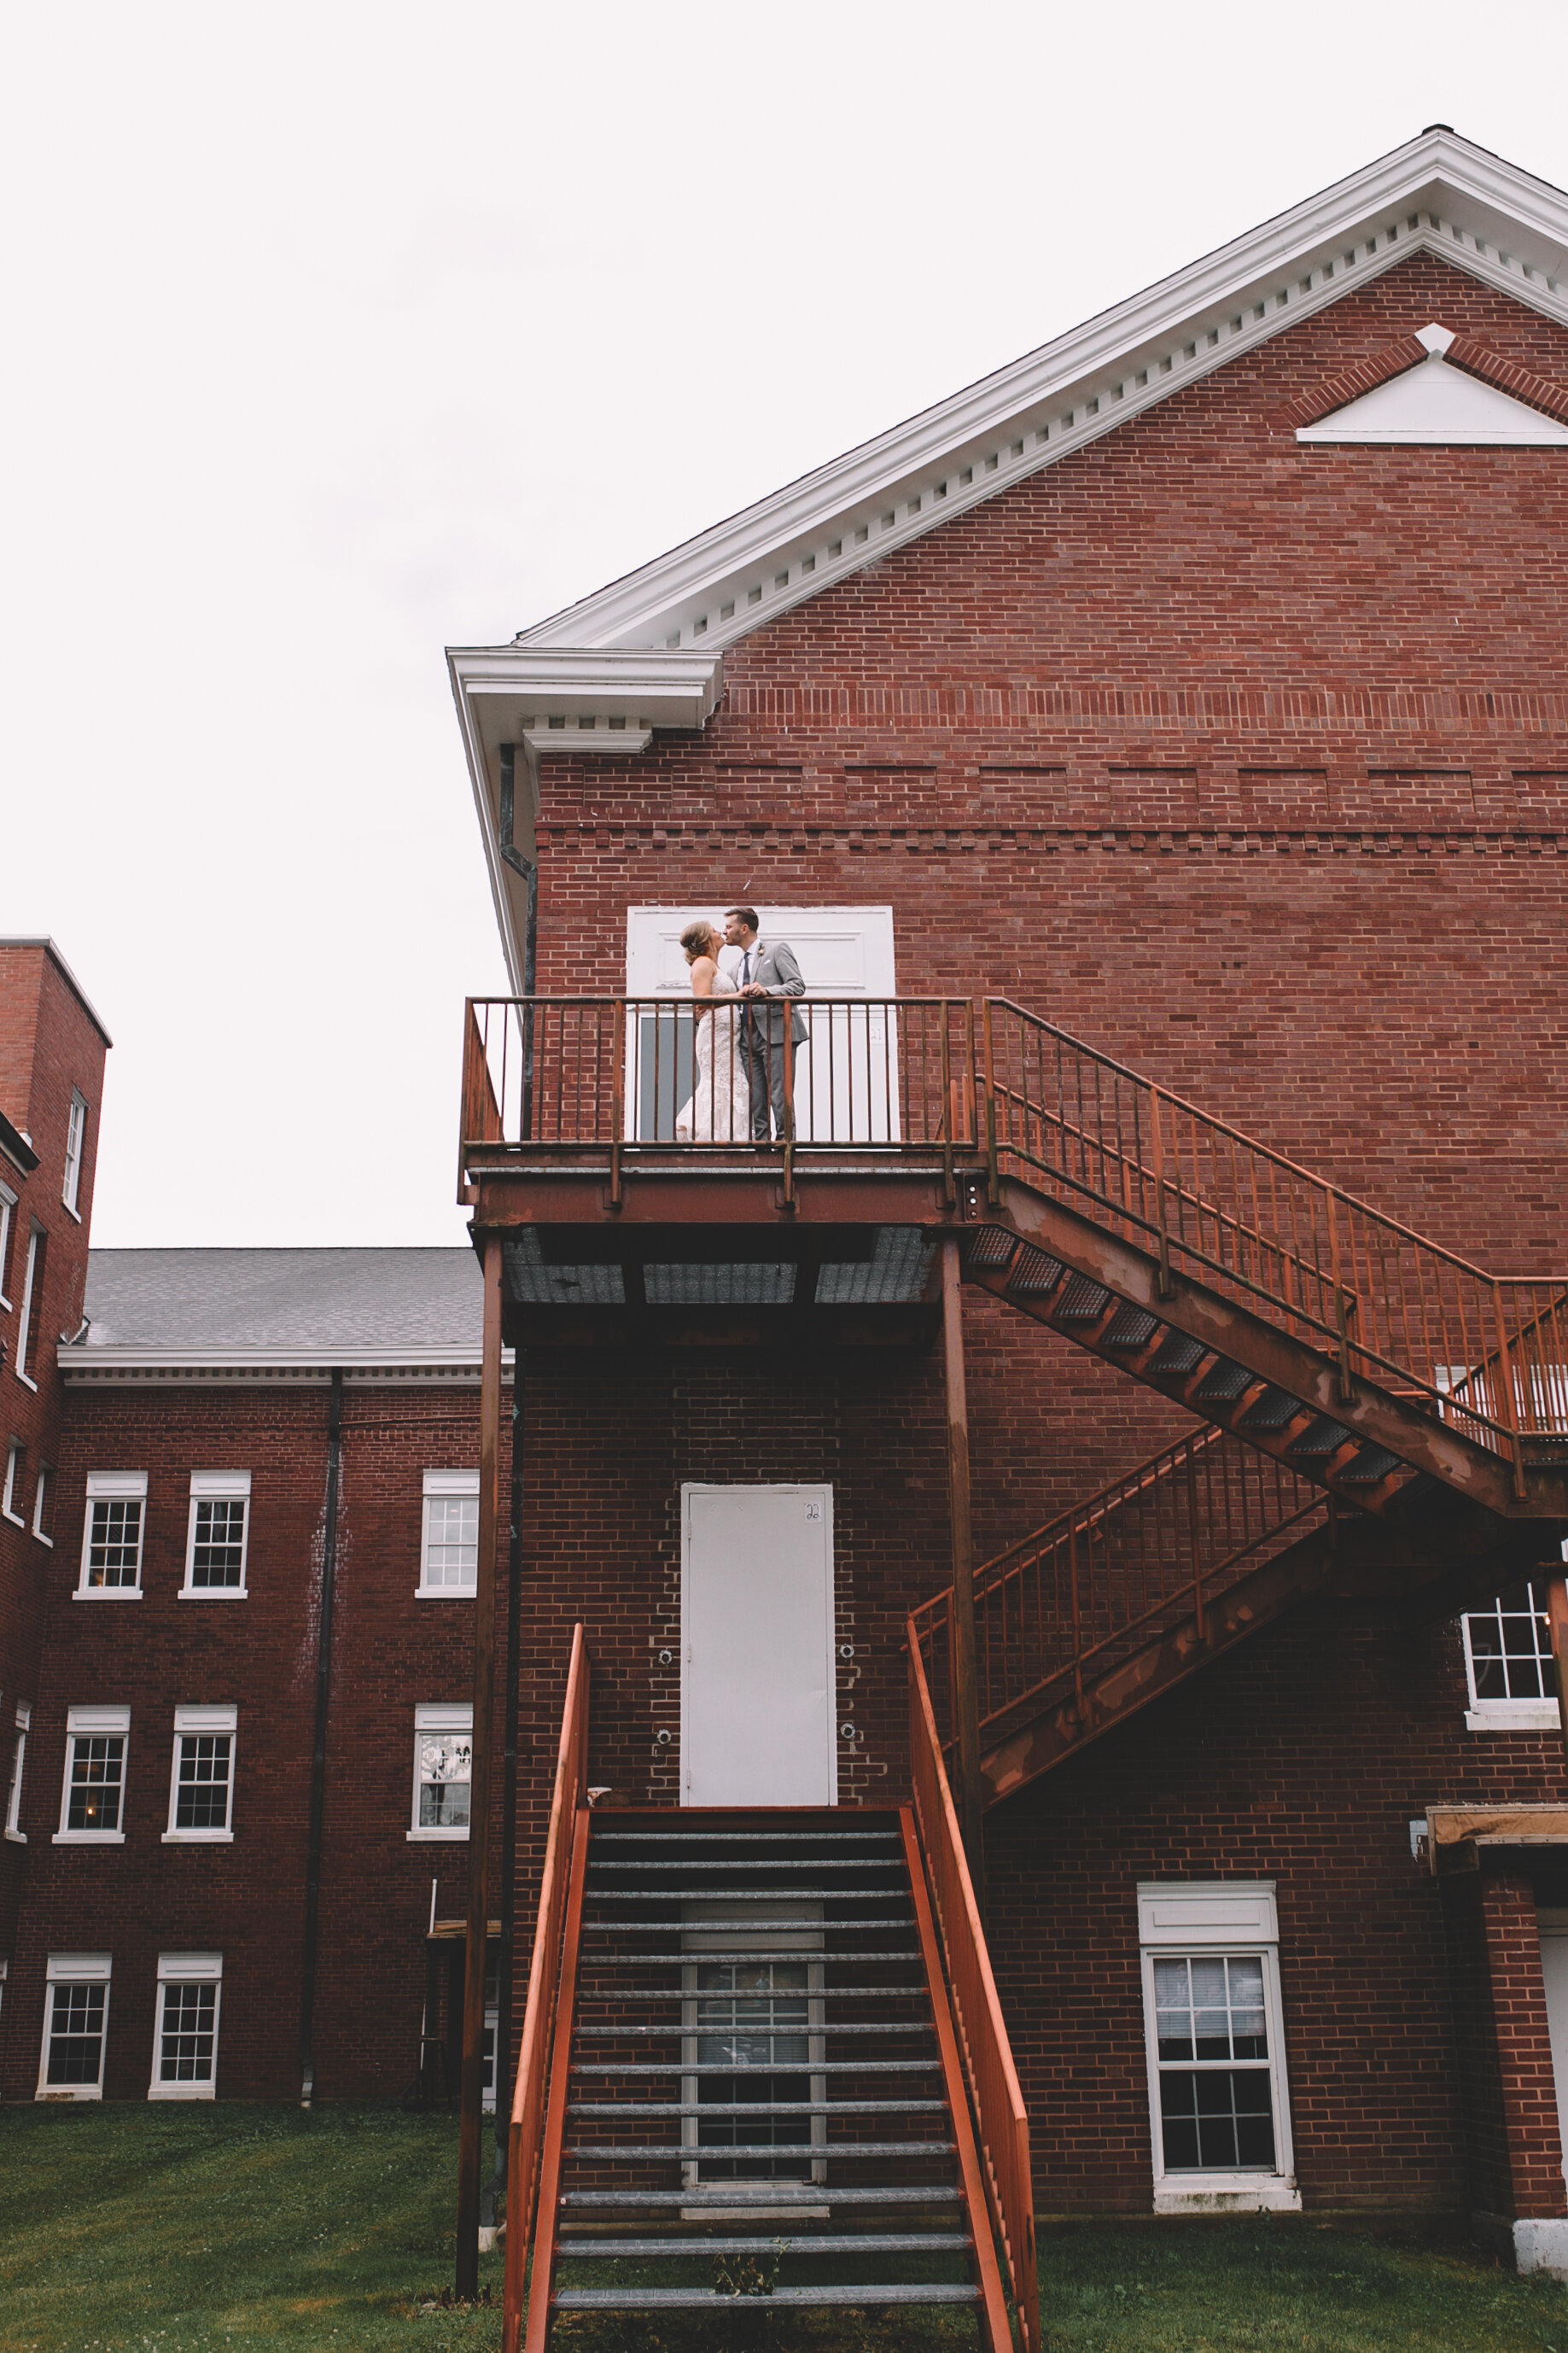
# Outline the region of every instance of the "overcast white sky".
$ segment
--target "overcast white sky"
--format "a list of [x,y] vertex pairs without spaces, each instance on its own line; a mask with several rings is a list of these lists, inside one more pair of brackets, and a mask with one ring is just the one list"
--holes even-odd
[[931,7],[915,0],[645,5],[180,5],[12,4],[0,111],[4,290],[0,934],[53,934],[113,1033],[93,1229],[100,1244],[459,1240],[452,1194],[461,998],[505,985],[443,657],[446,643],[494,642],[1441,121],[1568,186],[1568,10],[1557,5],[1175,5]]

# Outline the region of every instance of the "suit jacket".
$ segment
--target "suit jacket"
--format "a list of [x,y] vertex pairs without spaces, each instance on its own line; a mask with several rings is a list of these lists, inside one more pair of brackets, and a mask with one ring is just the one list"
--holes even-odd
[[[759,937],[752,950],[752,981],[767,990],[771,997],[799,998],[805,995],[805,985],[792,946],[785,941],[770,943]],[[782,1043],[784,1033],[784,1006],[763,1006],[752,999],[749,1009],[751,1018],[770,1044]],[[807,1033],[806,1024],[797,1008],[791,1016],[793,1039],[797,1046],[805,1042]],[[739,986],[741,967],[737,966],[736,978]]]

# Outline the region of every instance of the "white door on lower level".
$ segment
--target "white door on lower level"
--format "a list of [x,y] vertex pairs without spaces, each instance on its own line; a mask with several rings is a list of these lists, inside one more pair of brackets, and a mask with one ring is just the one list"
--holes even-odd
[[1560,2126],[1568,2164],[1568,1910],[1541,1908],[1538,1915],[1541,1951],[1548,2023]]
[[688,1485],[682,1487],[682,1802],[696,1806],[833,1805],[837,1802],[832,1504],[831,1485]]

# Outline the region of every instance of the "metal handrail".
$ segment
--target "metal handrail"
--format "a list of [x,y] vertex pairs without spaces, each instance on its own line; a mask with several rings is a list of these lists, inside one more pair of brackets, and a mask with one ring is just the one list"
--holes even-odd
[[560,1993],[563,1931],[572,1841],[585,1799],[591,1663],[581,1622],[574,1630],[556,1768],[538,1904],[526,2006],[510,2115],[508,2168],[508,2209],[503,2298],[503,2353],[518,2353],[527,2278],[528,2256],[535,2223],[553,2026]]
[[954,2021],[971,2099],[994,2230],[1002,2253],[1020,2327],[1021,2353],[1040,2353],[1041,2339],[1028,2123],[951,1791],[912,1618],[908,1625],[910,1749],[915,1813],[948,1979]]
[[[1289,1537],[1326,1520],[1331,1505],[1320,1487],[1223,1430],[1203,1430],[1169,1446],[999,1553],[974,1573],[974,1606],[980,1725],[992,1725],[1016,1706],[1069,1682],[1081,1714],[1085,1673],[1098,1659],[1173,1611],[1191,1609],[1202,1640],[1209,1606],[1245,1567],[1261,1566]],[[951,1588],[921,1603],[911,1616],[930,1676],[938,1676],[942,1636],[952,1661]]]

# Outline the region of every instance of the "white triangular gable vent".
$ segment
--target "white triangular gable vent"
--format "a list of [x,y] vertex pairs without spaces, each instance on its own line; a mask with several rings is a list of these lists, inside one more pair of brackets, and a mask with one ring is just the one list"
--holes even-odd
[[1442,356],[1453,336],[1442,328],[1429,327],[1421,333],[1432,354],[1427,359],[1310,426],[1299,428],[1296,437],[1300,442],[1445,446],[1568,445],[1568,429],[1547,416],[1449,364]]

